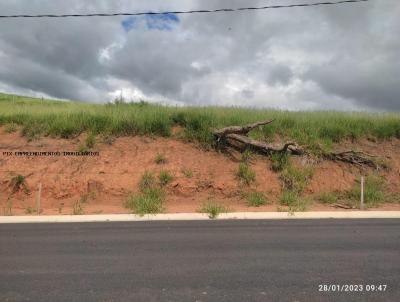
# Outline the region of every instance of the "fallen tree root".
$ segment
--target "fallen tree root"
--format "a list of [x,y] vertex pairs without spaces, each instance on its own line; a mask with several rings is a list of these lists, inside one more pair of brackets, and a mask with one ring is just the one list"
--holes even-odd
[[[246,125],[242,127],[238,126],[233,126],[215,130],[213,134],[218,146],[223,148],[230,147],[239,151],[242,152],[249,149],[264,155],[269,155],[277,153],[287,153],[295,155],[310,155],[304,149],[294,142],[288,142],[283,145],[270,144],[250,138],[247,136],[250,131],[260,126],[271,124],[275,120],[267,120]],[[377,169],[381,166],[373,159],[377,157],[361,151],[355,151],[352,150],[348,151],[322,153],[322,158],[334,161],[339,161],[359,166],[368,166]]]
[[[241,149],[243,150],[250,149],[266,155],[269,155],[275,153],[291,153],[297,155],[301,155],[305,152],[299,147],[298,147],[296,143],[289,142],[282,146],[269,144],[249,138],[248,137],[236,134],[229,134],[224,138],[229,144],[237,149]],[[238,143],[242,145],[238,145]]]
[[222,138],[226,136],[226,135],[233,134],[247,135],[250,131],[260,126],[266,125],[271,123],[275,121],[273,120],[267,120],[269,121],[258,122],[241,127],[240,126],[236,126],[228,127],[217,130],[216,130],[212,133],[218,138]]
[[371,167],[375,169],[380,169],[380,165],[372,158],[376,158],[376,156],[365,153],[360,151],[355,151],[351,150],[349,151],[345,151],[337,153],[332,152],[330,153],[323,154],[323,157],[330,160],[336,161],[340,161],[360,166],[367,166]]
[[270,144],[256,140],[252,139],[247,136],[250,131],[260,126],[268,125],[275,120],[267,120],[243,126],[244,127],[236,126],[228,127],[220,129],[214,131],[213,134],[216,140],[219,145],[228,146],[238,150],[243,151],[247,149],[250,149],[265,155],[269,155],[275,153],[291,153],[296,155],[300,155],[304,153],[304,152],[296,143],[292,142],[287,143],[282,146]]

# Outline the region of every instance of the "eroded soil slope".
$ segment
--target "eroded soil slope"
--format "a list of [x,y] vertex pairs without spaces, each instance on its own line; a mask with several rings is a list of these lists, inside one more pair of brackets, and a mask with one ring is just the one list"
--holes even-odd
[[[36,206],[37,185],[42,184],[41,205],[44,214],[72,214],[74,205],[78,200],[82,200],[82,211],[87,214],[104,213],[130,213],[123,205],[129,193],[139,191],[138,184],[146,170],[158,175],[161,170],[171,172],[174,177],[173,181],[166,187],[167,196],[165,204],[165,212],[197,212],[203,203],[210,199],[218,200],[233,211],[275,211],[279,208],[278,201],[281,195],[282,181],[279,174],[272,171],[270,162],[266,157],[257,156],[252,159],[250,165],[256,174],[256,182],[249,186],[241,184],[236,175],[240,161],[239,153],[231,156],[213,151],[207,151],[192,144],[171,138],[127,137],[118,138],[111,144],[104,143],[99,137],[93,151],[99,151],[100,156],[90,157],[69,156],[43,157],[27,157],[7,156],[5,152],[28,151],[78,151],[82,143],[85,139],[85,135],[70,140],[45,138],[29,142],[17,132],[8,134],[0,127],[0,200],[2,215],[8,208],[13,215],[30,213]],[[311,196],[324,192],[349,190],[361,172],[359,168],[340,163],[326,161],[318,162],[300,158],[295,160],[298,166],[313,165],[314,175],[303,194]],[[400,140],[395,140],[377,143],[366,140],[353,145],[349,143],[338,148],[355,148],[387,158],[392,169],[379,172],[385,177],[391,191],[398,192],[400,185],[400,156],[397,151],[400,150]],[[243,196],[243,191],[255,191],[264,192],[272,204],[259,207],[248,207]],[[331,206],[314,203],[309,210],[335,210]],[[14,179],[19,175],[24,176],[24,185],[16,188]],[[399,204],[385,204],[380,209],[400,209]],[[157,164],[155,158],[160,154],[166,159],[166,163]]]

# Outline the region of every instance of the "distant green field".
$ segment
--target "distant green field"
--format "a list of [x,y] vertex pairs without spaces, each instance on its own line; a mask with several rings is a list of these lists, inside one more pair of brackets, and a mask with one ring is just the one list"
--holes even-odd
[[106,135],[123,136],[141,135],[170,136],[172,127],[179,126],[184,128],[182,139],[199,142],[205,145],[211,145],[213,141],[211,129],[232,125],[242,125],[252,122],[269,119],[277,119],[274,123],[253,132],[253,136],[267,141],[282,140],[293,140],[311,149],[317,146],[328,148],[334,143],[340,142],[346,139],[357,139],[363,137],[386,139],[395,137],[400,138],[400,113],[349,113],[329,111],[307,112],[294,112],[274,110],[218,107],[169,107],[144,103],[92,104],[77,102],[63,102],[0,94],[0,125],[12,124],[21,126],[21,133],[29,139],[46,136],[69,138],[84,132]]

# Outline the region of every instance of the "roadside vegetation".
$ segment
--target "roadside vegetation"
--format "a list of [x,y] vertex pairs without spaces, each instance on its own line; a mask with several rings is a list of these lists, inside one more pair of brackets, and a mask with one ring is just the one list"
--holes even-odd
[[256,181],[256,175],[255,173],[249,165],[248,163],[244,162],[243,162],[239,164],[239,167],[236,173],[236,176],[241,183],[246,185],[249,186]]
[[247,205],[250,207],[258,207],[266,205],[271,203],[268,199],[266,195],[262,192],[251,192],[246,194]]
[[29,98],[0,94],[0,125],[6,125],[8,131],[14,131],[20,127],[23,135],[31,140],[46,136],[51,136],[65,138],[71,138],[84,132],[108,136],[151,135],[167,137],[172,135],[172,127],[180,126],[184,132],[179,136],[186,140],[200,143],[204,146],[212,146],[214,142],[211,130],[217,128],[234,125],[242,125],[267,118],[275,119],[274,123],[261,127],[250,134],[255,138],[272,142],[277,137],[293,140],[312,151],[318,152],[321,148],[328,149],[335,143],[348,139],[358,139],[362,137],[373,139],[386,139],[395,137],[400,138],[400,115],[395,113],[348,113],[328,111],[318,112],[295,112],[261,109],[228,108],[208,107],[168,107],[144,102],[136,103],[127,103],[120,101],[103,105],[74,102],[55,101]]
[[167,171],[162,171],[159,176],[159,182],[158,184],[156,178],[153,173],[146,171],[142,176],[139,185],[140,193],[133,193],[129,195],[125,202],[125,207],[130,210],[134,213],[142,216],[146,214],[155,214],[163,212],[164,209],[163,205],[166,197],[166,193],[162,188],[172,180],[171,176]]
[[204,203],[200,210],[201,214],[202,213],[208,214],[208,217],[211,219],[216,219],[221,213],[225,213],[229,212],[229,209],[220,203],[214,200],[209,200],[208,202]]
[[[400,193],[393,193],[388,190],[388,185],[385,179],[379,175],[371,174],[365,177],[364,190],[364,203],[365,207],[370,208],[378,207],[384,203],[400,203]],[[353,208],[360,208],[361,190],[361,182],[358,178],[352,189],[344,192],[324,192],[315,197],[315,200],[321,203],[333,205],[336,204],[347,206]]]
[[296,167],[292,162],[289,156],[279,154],[272,157],[271,161],[273,170],[280,173],[280,177],[282,181],[283,185],[283,189],[282,194],[280,198],[280,205],[288,208],[289,212],[301,212],[307,210],[311,203],[309,199],[302,196],[304,190],[313,176],[313,168],[309,166],[300,167]]

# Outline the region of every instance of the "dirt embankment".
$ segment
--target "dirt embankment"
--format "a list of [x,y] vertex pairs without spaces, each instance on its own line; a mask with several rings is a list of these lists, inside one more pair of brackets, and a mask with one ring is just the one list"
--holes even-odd
[[[76,200],[84,200],[83,212],[87,214],[106,213],[129,213],[124,207],[124,202],[129,193],[138,191],[138,183],[146,170],[158,175],[161,170],[169,171],[175,178],[167,187],[166,212],[195,212],[210,198],[215,199],[226,205],[231,211],[277,211],[282,188],[282,184],[279,174],[272,171],[270,162],[266,157],[257,156],[251,160],[251,166],[256,174],[256,182],[249,187],[242,186],[236,176],[241,156],[232,157],[213,151],[206,151],[193,144],[189,144],[175,139],[140,137],[129,137],[117,138],[111,145],[104,143],[99,139],[92,151],[99,151],[99,156],[88,157],[68,156],[21,157],[13,155],[9,157],[6,152],[35,151],[58,152],[77,151],[85,136],[70,140],[46,138],[29,142],[18,133],[7,133],[0,127],[0,216],[4,211],[11,209],[13,215],[25,214],[36,208],[36,195],[38,184],[42,183],[41,206],[44,214],[71,214]],[[358,168],[342,163],[325,161],[320,163],[313,163],[314,174],[304,194],[311,195],[323,192],[342,191],[350,189],[361,172]],[[366,140],[353,145],[349,143],[340,147],[344,149],[354,148],[388,158],[391,166],[391,170],[379,172],[386,178],[390,191],[400,192],[400,140],[376,143]],[[242,191],[263,191],[274,204],[257,207],[248,207]],[[335,210],[330,206],[314,203],[309,210]],[[15,178],[18,174],[24,176],[24,186],[15,187]],[[167,163],[157,164],[155,159],[161,153],[165,158]],[[380,209],[400,209],[398,204],[383,205]],[[309,164],[298,158],[297,165]]]

